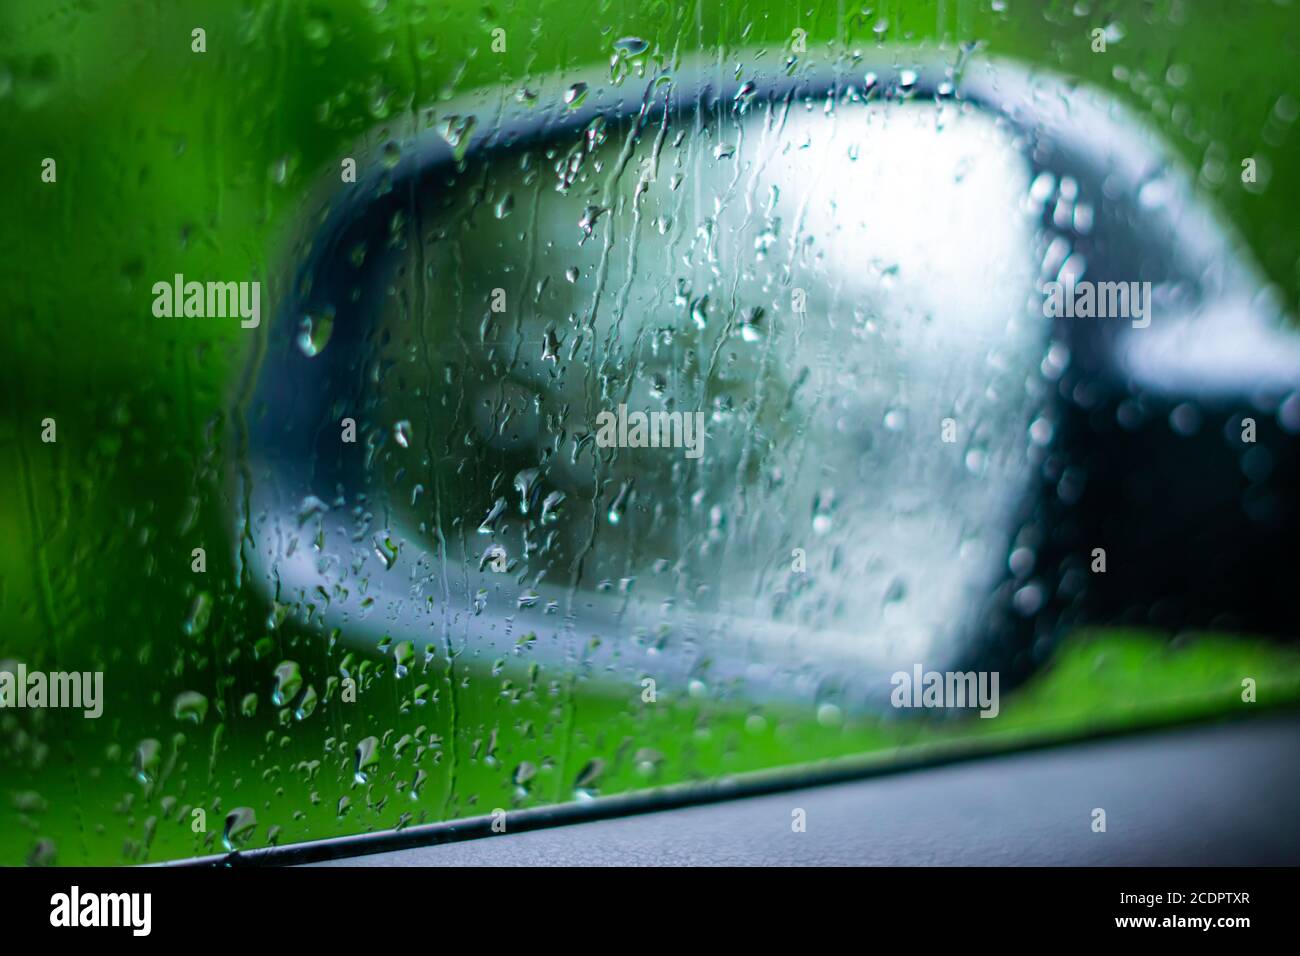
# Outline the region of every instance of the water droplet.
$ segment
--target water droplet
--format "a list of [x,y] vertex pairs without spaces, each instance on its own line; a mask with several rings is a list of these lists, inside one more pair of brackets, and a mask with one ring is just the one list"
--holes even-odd
[[387,532],[375,536],[373,543],[373,549],[375,554],[383,563],[385,570],[390,570],[396,563],[399,553],[399,546]]
[[415,658],[415,650],[413,641],[407,640],[396,644],[393,649],[393,654],[395,666],[395,673],[398,678],[405,677]]
[[428,776],[427,772],[422,769],[416,771],[416,774],[410,786],[410,799],[414,801],[418,801],[421,795],[420,791]]
[[558,511],[566,497],[563,491],[552,491],[543,500],[540,520],[544,524],[554,523],[559,519]]
[[558,350],[560,344],[553,325],[546,329],[543,339],[543,347],[542,360],[554,363],[558,363]]
[[188,616],[183,626],[184,632],[190,636],[199,636],[205,631],[210,621],[212,605],[212,597],[207,591],[201,591],[195,597]]
[[1026,617],[1034,615],[1041,608],[1044,601],[1043,589],[1037,583],[1031,583],[1016,591],[1013,597],[1013,605],[1017,612]]
[[303,693],[294,711],[294,718],[300,721],[304,720],[310,716],[314,711],[318,703],[319,697],[313,685],[309,684]]
[[297,522],[300,529],[310,518],[328,511],[329,507],[326,502],[313,495],[303,498],[299,505],[297,515]]
[[836,495],[834,489],[823,489],[814,497],[812,526],[815,534],[823,535],[829,532],[833,525],[833,516],[836,506]]
[[333,326],[333,315],[326,312],[316,315],[306,315],[300,320],[297,341],[298,348],[306,357],[314,357],[320,354],[330,339]]
[[303,28],[304,36],[310,45],[320,49],[328,47],[331,41],[331,33],[326,21],[318,17],[309,17],[304,21]]
[[564,98],[564,102],[571,108],[575,108],[581,105],[587,94],[588,90],[588,85],[584,82],[579,82],[572,85],[566,92]]
[[825,727],[836,727],[840,725],[843,719],[841,709],[837,705],[830,703],[823,703],[818,707],[817,714],[817,720],[819,724]]
[[709,298],[707,294],[695,299],[692,303],[690,309],[691,316],[695,324],[700,330],[706,327],[708,318]]
[[621,486],[607,512],[607,518],[610,524],[617,525],[621,520],[633,482],[627,480]]
[[528,761],[523,761],[516,768],[512,776],[512,779],[516,786],[522,790],[526,790],[529,784],[537,774],[537,769],[535,765]]
[[575,780],[575,789],[584,795],[590,794],[595,788],[605,770],[605,761],[599,758],[594,758],[586,763]]
[[377,768],[379,760],[379,742],[377,737],[369,736],[361,741],[357,746],[354,757],[354,780],[361,785],[367,782],[371,773]]
[[146,785],[151,784],[155,781],[157,772],[161,762],[161,743],[157,739],[147,738],[138,743],[134,753],[133,763],[134,775],[139,782]]
[[32,867],[53,865],[57,855],[57,847],[53,840],[46,838],[42,838],[37,840],[26,858],[27,865]]
[[452,149],[453,156],[458,162],[463,159],[470,143],[472,133],[476,125],[476,118],[472,116],[463,116],[451,115],[444,118],[438,127],[438,132]]
[[536,467],[519,471],[514,478],[514,487],[520,496],[520,513],[527,516],[534,499],[539,471]]
[[498,497],[495,501],[488,513],[477,529],[479,534],[491,534],[495,533],[497,524],[507,508],[507,503],[505,498]]
[[649,45],[648,42],[641,38],[633,36],[625,36],[615,41],[614,47],[617,52],[629,57],[633,57],[638,56],[646,51]]
[[481,572],[491,564],[494,570],[508,566],[508,553],[505,548],[500,545],[493,545],[485,550],[479,562],[478,569]]
[[584,235],[584,240],[591,237],[595,227],[600,217],[606,210],[598,205],[589,205],[585,207],[578,224]]
[[255,811],[249,807],[237,807],[227,814],[224,824],[223,833],[223,843],[227,850],[234,851],[242,848],[253,834],[257,824]]
[[194,691],[184,691],[177,695],[173,703],[173,716],[177,719],[199,724],[205,719],[209,704],[208,699],[201,693]]
[[1201,416],[1199,410],[1193,405],[1189,403],[1181,403],[1172,410],[1169,417],[1169,423],[1173,431],[1183,437],[1189,437],[1196,434],[1201,426]]
[[280,663],[274,670],[274,684],[271,696],[272,703],[277,707],[286,706],[296,696],[302,685],[302,677],[299,665],[295,661],[287,660]]

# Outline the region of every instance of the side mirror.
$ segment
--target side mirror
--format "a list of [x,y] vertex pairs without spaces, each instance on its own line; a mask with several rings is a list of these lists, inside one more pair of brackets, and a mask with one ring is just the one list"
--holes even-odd
[[[727,81],[703,70],[566,98],[571,80],[504,106],[496,92],[442,109],[417,136],[379,141],[357,184],[333,184],[320,224],[303,240],[257,376],[250,416],[247,557],[267,594],[314,605],[316,619],[359,646],[410,640],[506,667],[575,668],[635,688],[643,678],[737,695],[879,706],[897,669],[959,667],[1003,672],[1003,688],[1041,663],[1062,628],[1087,623],[1228,628],[1293,635],[1297,618],[1284,596],[1294,575],[1300,347],[1233,234],[1201,204],[1175,161],[1115,103],[1063,80],[1005,63],[969,63],[962,72],[927,64]],[[627,416],[655,412],[669,428],[657,447]],[[1090,285],[1113,315],[1073,308]],[[615,416],[613,445],[599,432]]]

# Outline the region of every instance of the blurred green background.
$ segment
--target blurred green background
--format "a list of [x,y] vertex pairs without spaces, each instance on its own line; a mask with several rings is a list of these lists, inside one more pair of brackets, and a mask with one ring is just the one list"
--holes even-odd
[[[1293,650],[1257,640],[1109,632],[1075,635],[1046,672],[1004,705],[1002,721],[888,722],[751,708],[738,700],[666,699],[651,709],[580,679],[565,686],[546,674],[523,686],[489,673],[423,676],[457,696],[455,722],[440,703],[417,704],[386,656],[346,655],[328,639],[264,603],[237,579],[227,474],[235,448],[238,386],[261,336],[241,332],[236,323],[154,318],[151,285],[170,276],[271,278],[283,265],[290,238],[314,209],[306,195],[367,130],[413,131],[417,113],[470,89],[499,86],[504,98],[536,76],[607,62],[618,37],[648,40],[650,61],[665,69],[698,52],[732,68],[756,50],[784,56],[794,27],[808,31],[807,61],[826,62],[889,42],[956,56],[963,43],[1092,82],[1136,109],[1187,160],[1203,192],[1241,231],[1293,314],[1300,313],[1300,185],[1286,172],[1300,167],[1300,13],[1283,2],[1036,3],[997,0],[791,5],[785,2],[533,2],[516,6],[459,2],[200,2],[9,0],[0,4],[0,140],[4,151],[0,253],[0,656],[35,668],[105,670],[105,716],[94,722],[54,711],[0,712],[0,863],[127,863],[222,851],[222,820],[237,807],[256,816],[230,842],[250,847],[380,829],[851,755],[886,761],[913,746],[1016,743],[1241,710],[1240,679],[1256,678],[1261,708],[1300,701],[1300,659]],[[293,660],[325,699],[305,720],[271,704],[272,671],[282,660]],[[357,743],[375,736],[379,758],[361,783],[354,776]],[[363,685],[358,704],[340,705],[333,681],[345,670]],[[1092,53],[1089,32],[1110,27],[1107,53]],[[1258,160],[1259,182],[1240,183],[1242,158]],[[191,548],[207,549],[207,574],[190,572]],[[43,418],[56,418],[58,443],[41,443]],[[44,158],[57,160],[57,183],[41,182]],[[193,28],[206,30],[207,53],[191,52]],[[192,807],[206,809],[206,832],[192,832]],[[495,27],[506,29],[506,52],[490,49]],[[183,693],[200,694],[205,705],[174,706]]]

